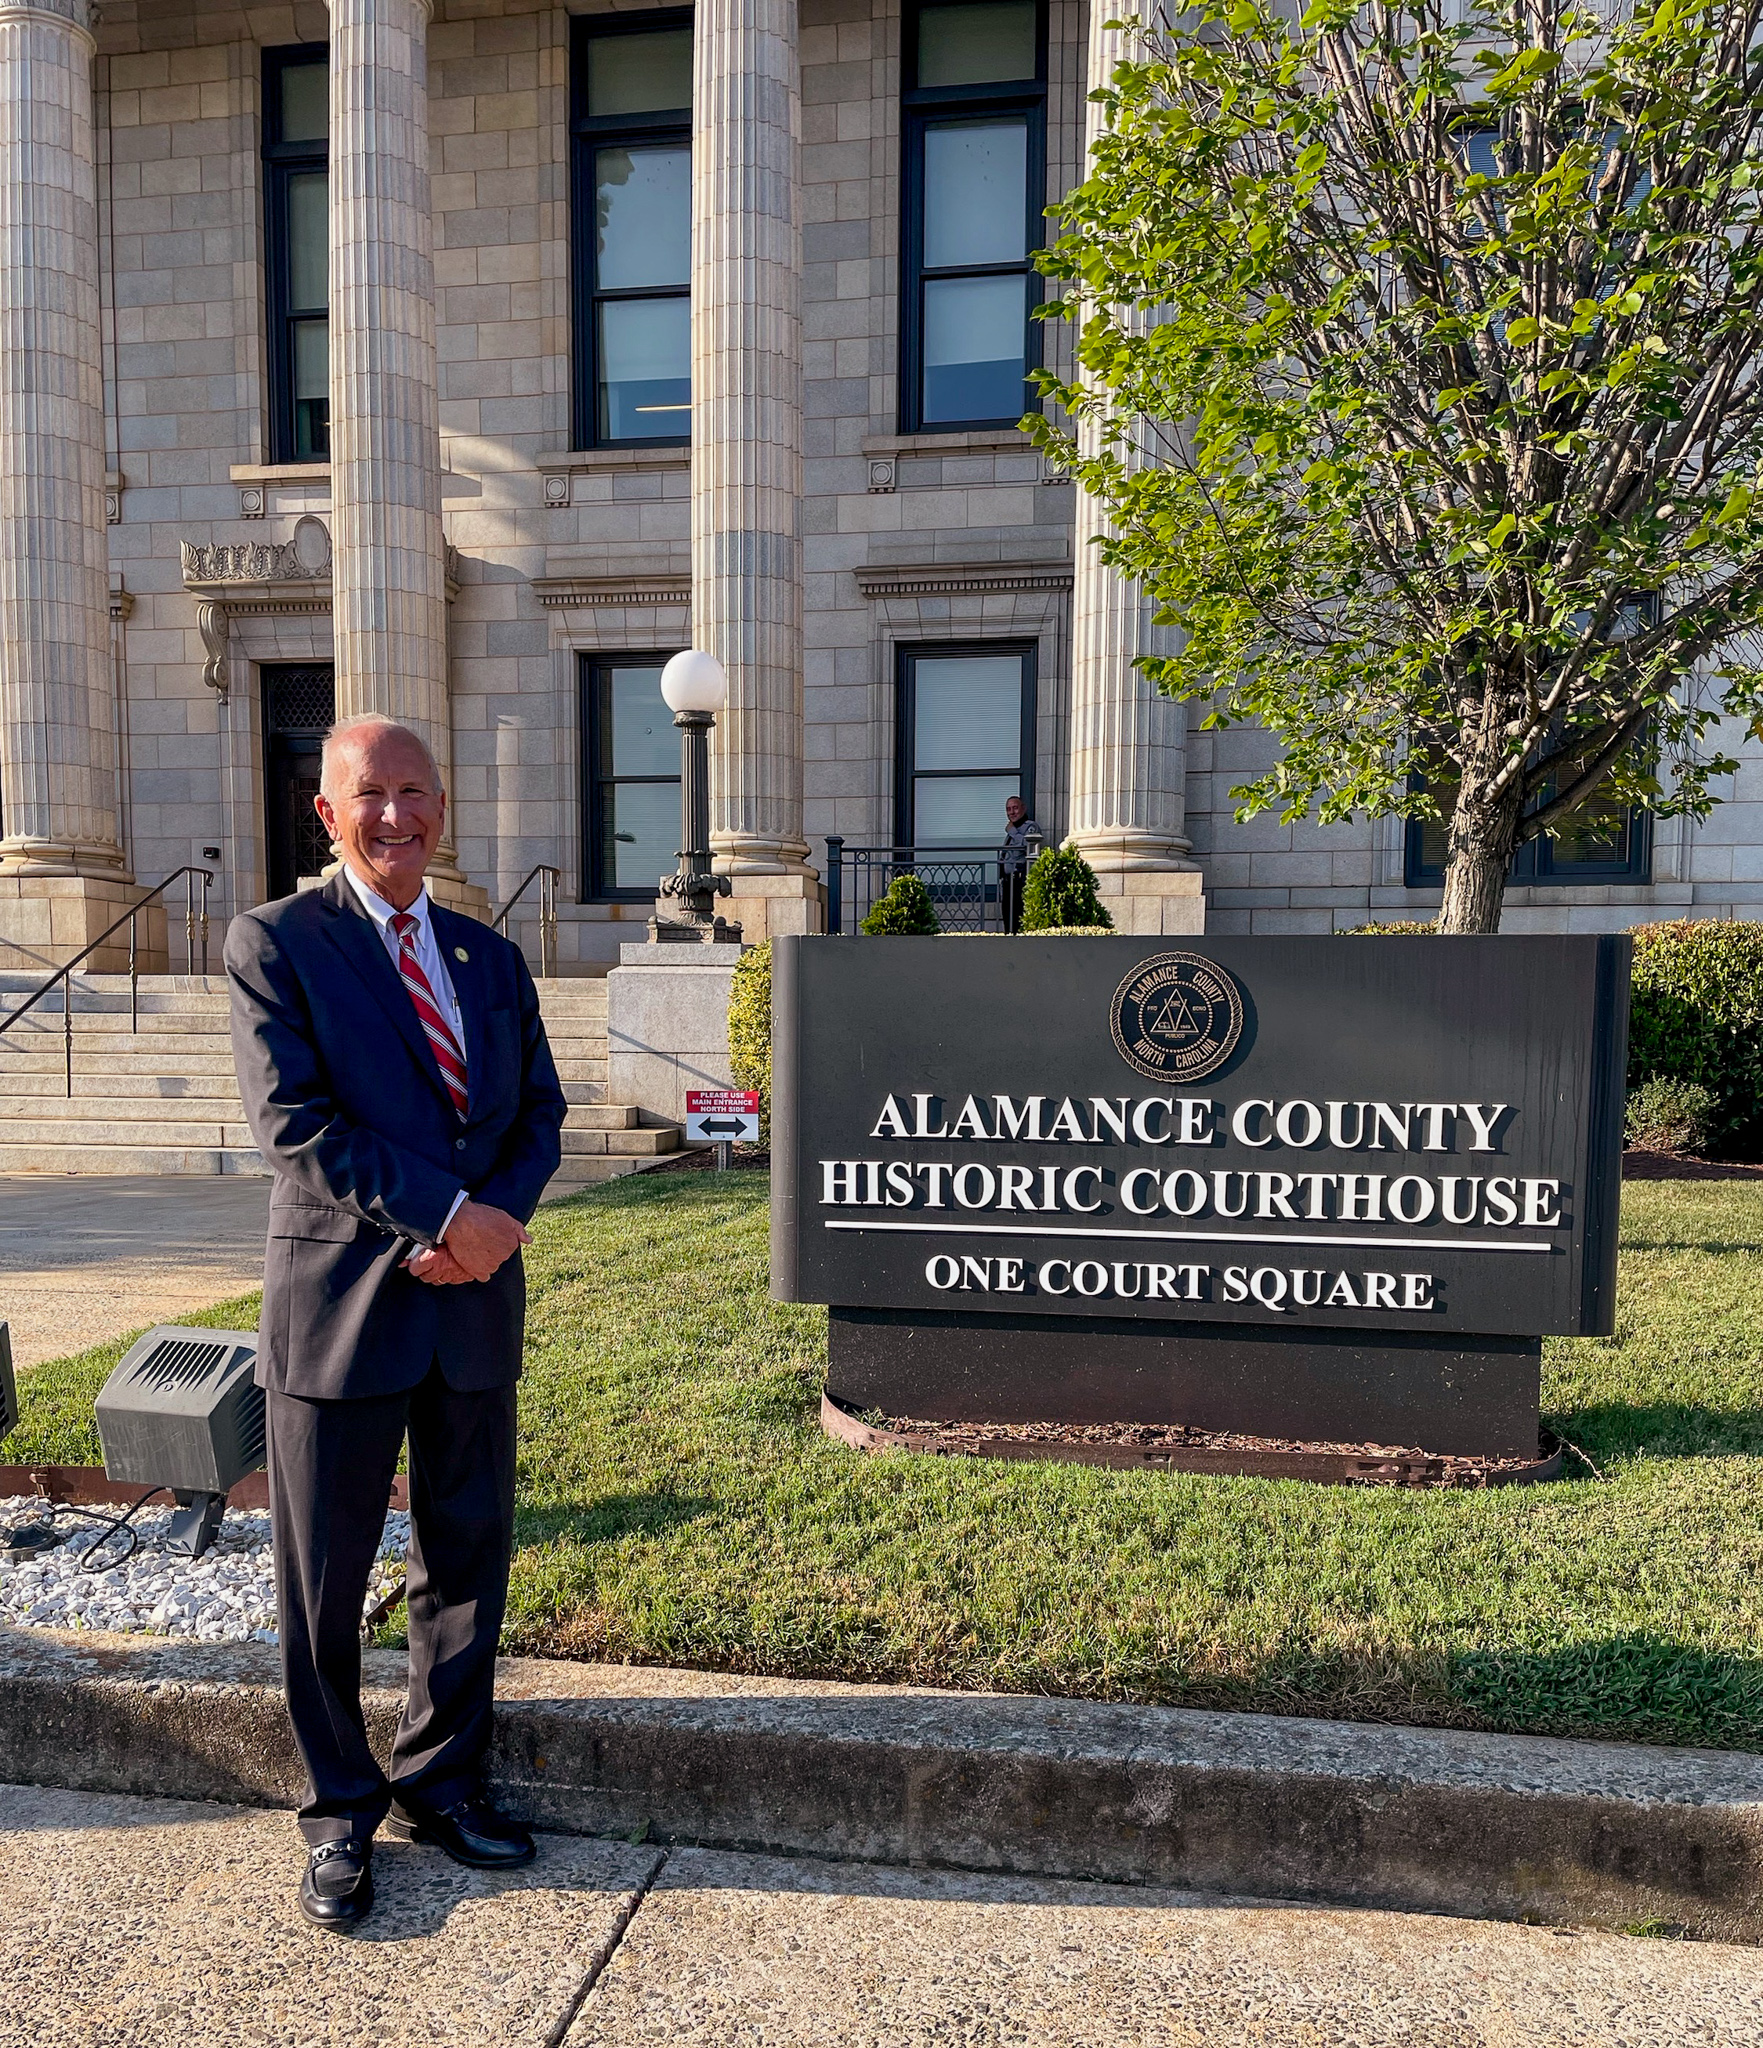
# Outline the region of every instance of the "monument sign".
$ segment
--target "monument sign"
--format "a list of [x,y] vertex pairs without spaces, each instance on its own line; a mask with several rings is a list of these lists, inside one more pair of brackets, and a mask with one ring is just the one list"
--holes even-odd
[[774,946],[773,1293],[831,1305],[830,1396],[850,1408],[960,1421],[1176,1424],[1290,1440],[1391,1444],[1477,1457],[1535,1457],[1541,1335],[1607,1333],[1612,1328],[1628,986],[1625,937],[1251,938],[1162,942],[1120,938],[780,940]]

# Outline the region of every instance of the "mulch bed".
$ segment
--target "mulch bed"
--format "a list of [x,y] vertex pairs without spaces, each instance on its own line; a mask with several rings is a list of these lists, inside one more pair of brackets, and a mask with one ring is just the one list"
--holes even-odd
[[1622,1172],[1625,1179],[1656,1181],[1713,1180],[1763,1180],[1763,1165],[1725,1161],[1714,1161],[1634,1147],[1623,1153]]
[[823,1396],[821,1422],[829,1434],[866,1451],[911,1450],[922,1454],[1060,1460],[1129,1469],[1160,1468],[1226,1476],[1289,1477],[1332,1483],[1458,1488],[1530,1482],[1561,1477],[1563,1452],[1552,1440],[1541,1445],[1535,1458],[1490,1459],[1428,1452],[1420,1448],[1275,1439],[1167,1425],[1030,1422],[1012,1424],[895,1417],[872,1421]]
[[[650,1173],[697,1171],[712,1171],[716,1169],[716,1151],[713,1145],[663,1156],[660,1164],[645,1170]],[[738,1168],[770,1169],[769,1149],[735,1143],[732,1147],[731,1166]]]

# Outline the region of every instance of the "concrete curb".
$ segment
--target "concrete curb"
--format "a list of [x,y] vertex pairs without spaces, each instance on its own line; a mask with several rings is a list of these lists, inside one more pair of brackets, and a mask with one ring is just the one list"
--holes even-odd
[[[1659,1919],[1711,1940],[1763,1943],[1763,1757],[1050,1700],[731,1677],[722,1674],[511,1660],[503,1665],[491,1778],[498,1795],[536,1824],[570,1833],[635,1834],[721,1847],[1612,1927]],[[268,1649],[182,1645],[161,1639],[0,1630],[0,1780],[194,1799],[291,1806],[301,1777]],[[378,1651],[365,1658],[369,1724],[387,1747],[400,1702],[403,1657]]]

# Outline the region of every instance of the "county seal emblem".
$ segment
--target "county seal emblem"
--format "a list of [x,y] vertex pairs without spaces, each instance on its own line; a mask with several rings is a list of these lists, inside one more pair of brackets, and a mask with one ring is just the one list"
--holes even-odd
[[1117,986],[1111,1006],[1111,1033],[1118,1052],[1137,1073],[1159,1082],[1183,1084],[1200,1080],[1221,1068],[1237,1045],[1244,1027],[1244,1006],[1240,990],[1230,974],[1211,960],[1189,953],[1165,953],[1142,962]]

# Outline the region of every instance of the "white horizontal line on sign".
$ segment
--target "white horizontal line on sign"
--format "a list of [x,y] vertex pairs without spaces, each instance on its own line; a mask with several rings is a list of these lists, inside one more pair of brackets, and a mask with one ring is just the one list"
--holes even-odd
[[915,1224],[902,1222],[823,1219],[825,1229],[841,1231],[971,1235],[983,1234],[1087,1239],[1091,1238],[1257,1245],[1285,1245],[1514,1253],[1550,1253],[1552,1245],[1529,1241],[1498,1243],[1463,1240],[1186,1231],[937,1223]]

